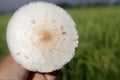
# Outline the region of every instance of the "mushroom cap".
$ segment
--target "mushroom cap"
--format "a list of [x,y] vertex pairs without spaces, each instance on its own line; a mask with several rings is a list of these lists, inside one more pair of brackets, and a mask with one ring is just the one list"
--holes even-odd
[[54,4],[45,2],[32,2],[26,5],[25,5],[17,10],[13,15],[8,24],[7,31],[7,39],[8,47],[12,56],[14,60],[28,70],[32,71],[45,72],[49,72],[60,69],[61,68],[72,59],[75,53],[75,48],[77,47],[78,43],[78,36],[75,23],[73,20],[66,11],[59,7]]

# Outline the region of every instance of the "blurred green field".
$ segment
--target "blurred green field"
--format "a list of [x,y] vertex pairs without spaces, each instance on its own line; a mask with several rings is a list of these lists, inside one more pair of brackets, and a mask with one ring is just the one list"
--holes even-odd
[[10,18],[10,14],[0,14],[0,60],[2,58],[9,53],[6,42],[6,35],[5,37],[6,33],[6,29],[8,22]]
[[[89,8],[82,8],[84,9],[77,8],[65,9],[68,11],[75,21],[77,25],[78,33],[80,38],[79,39],[79,45],[77,49],[76,50],[76,54],[75,56],[70,63],[67,64],[61,71],[58,77],[58,80],[120,80],[120,38],[120,6],[115,6],[117,7],[103,7],[95,8],[97,7]],[[6,29],[7,24],[9,19],[11,15],[9,14],[0,14],[0,58],[2,58],[9,53],[6,43],[5,35]]]

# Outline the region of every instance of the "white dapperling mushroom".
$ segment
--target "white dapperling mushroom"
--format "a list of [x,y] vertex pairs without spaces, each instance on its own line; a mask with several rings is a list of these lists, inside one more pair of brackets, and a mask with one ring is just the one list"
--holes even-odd
[[78,43],[78,36],[75,23],[73,20],[66,11],[59,7],[51,3],[43,2],[32,2],[20,8],[14,13],[8,24],[7,31],[7,39],[8,47],[12,56],[16,62],[20,64],[25,68],[28,70],[32,71],[45,72],[49,72],[60,69],[61,68],[72,59],[75,53],[75,48],[77,47]]

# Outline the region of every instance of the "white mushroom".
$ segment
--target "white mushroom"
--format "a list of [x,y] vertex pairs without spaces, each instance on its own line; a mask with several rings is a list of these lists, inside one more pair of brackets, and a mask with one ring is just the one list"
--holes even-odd
[[9,22],[7,30],[7,41],[10,52],[15,61],[22,65],[22,66],[28,70],[32,71],[45,72],[49,72],[60,69],[61,68],[72,59],[75,53],[75,48],[77,47],[78,43],[78,36],[75,23],[65,10],[51,3],[43,2],[32,2],[22,7],[16,11]]

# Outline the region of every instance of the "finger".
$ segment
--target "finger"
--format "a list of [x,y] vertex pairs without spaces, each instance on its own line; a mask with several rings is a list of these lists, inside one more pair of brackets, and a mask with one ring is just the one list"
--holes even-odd
[[28,73],[28,71],[23,68],[18,64],[15,62],[11,56],[10,54],[9,56],[5,57],[0,63],[0,75],[2,75],[2,77],[6,77],[14,79],[12,78],[24,78],[25,79],[27,77]]
[[47,80],[45,76],[43,75],[45,74],[38,73],[30,72],[28,79],[29,80]]
[[56,71],[48,73],[45,74],[46,79],[49,80],[55,80],[57,75],[58,75],[59,71],[59,70]]

